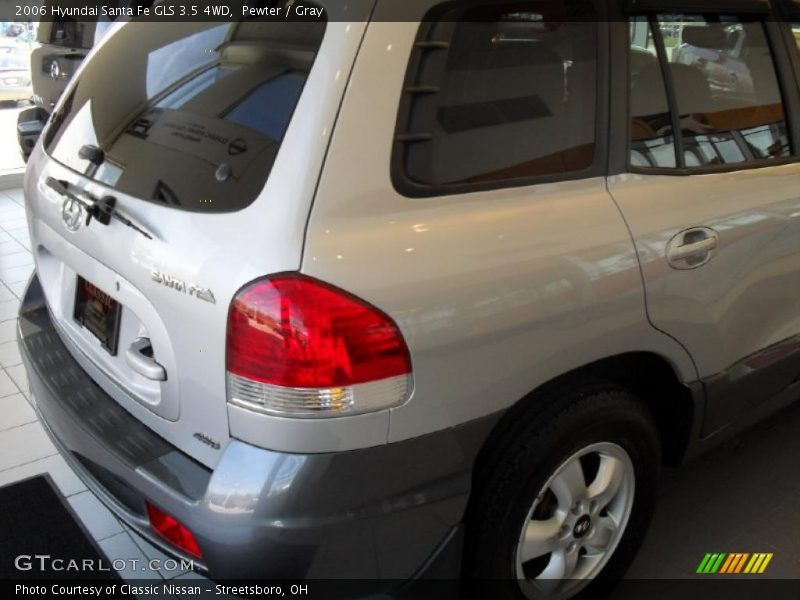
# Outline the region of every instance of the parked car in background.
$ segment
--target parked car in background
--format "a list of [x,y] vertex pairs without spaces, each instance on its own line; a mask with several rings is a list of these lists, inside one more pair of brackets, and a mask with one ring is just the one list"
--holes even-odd
[[23,35],[27,30],[25,25],[21,23],[9,23],[6,28],[6,35],[10,37],[17,37]]
[[9,55],[13,55],[23,59],[30,65],[31,53],[36,44],[29,44],[26,42],[20,42],[18,38],[1,37],[0,40],[0,56]]
[[5,104],[16,104],[21,101],[30,102],[32,97],[32,89],[29,63],[23,58],[13,54],[8,54],[4,55],[0,54],[0,103]]
[[75,71],[93,46],[96,22],[81,22],[69,19],[42,22],[38,25],[37,40],[38,46],[31,54],[32,100],[35,106],[19,113],[17,124],[17,137],[23,157],[27,160],[55,104]]
[[[33,91],[32,98],[35,106],[20,113],[17,124],[17,135],[21,153],[26,161],[55,105],[71,78],[93,46],[99,42],[115,21],[104,18],[94,21],[78,21],[72,18],[58,18],[53,20],[39,23],[34,46],[31,56],[31,71]],[[116,5],[152,5],[154,0],[120,0]],[[22,38],[31,34],[25,31]]]

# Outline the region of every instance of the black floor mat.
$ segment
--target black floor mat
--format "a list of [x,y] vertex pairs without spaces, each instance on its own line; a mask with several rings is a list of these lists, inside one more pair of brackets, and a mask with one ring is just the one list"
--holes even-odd
[[[64,579],[69,578],[119,579],[110,563],[75,516],[64,498],[54,487],[49,477],[38,476],[0,488],[0,578]],[[92,569],[83,569],[88,564],[94,565]],[[45,559],[36,559],[36,555],[49,557]],[[23,568],[18,569],[16,563]]]

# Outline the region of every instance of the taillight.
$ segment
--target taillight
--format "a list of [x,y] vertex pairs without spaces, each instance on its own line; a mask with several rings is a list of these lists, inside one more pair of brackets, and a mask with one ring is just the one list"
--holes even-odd
[[411,369],[409,353],[401,333],[389,317],[371,305],[337,288],[299,274],[283,274],[255,281],[238,292],[231,303],[228,319],[226,360],[229,402],[256,411],[295,417],[327,417],[363,413],[396,406],[407,399]]
[[162,511],[148,502],[146,505],[148,516],[153,530],[177,547],[191,555],[202,559],[202,553],[191,531],[173,517]]

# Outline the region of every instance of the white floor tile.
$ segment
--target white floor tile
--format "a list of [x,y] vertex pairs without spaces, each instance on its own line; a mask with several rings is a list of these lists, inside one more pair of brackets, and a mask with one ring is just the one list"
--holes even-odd
[[37,416],[25,397],[20,393],[0,398],[0,431],[2,431],[37,421]]
[[17,317],[19,306],[19,300],[9,300],[0,302],[0,321],[3,321],[15,318]]
[[[16,340],[17,319],[11,319],[1,322],[0,323],[0,343]],[[4,286],[0,286],[0,294],[6,291],[10,294],[11,292],[7,290]]]
[[93,537],[99,541],[120,533],[123,531],[122,526],[116,518],[97,498],[91,491],[87,491],[71,496],[68,501],[80,519]]
[[20,188],[11,189],[3,190],[3,194],[10,198],[16,203],[20,205],[24,205],[24,199],[23,190]]
[[10,367],[6,367],[5,370],[15,385],[26,397],[30,397],[30,389],[26,371],[24,365],[20,364]]
[[80,493],[87,489],[74,472],[60,455],[54,455],[17,467],[0,472],[0,487],[5,485],[40,474],[48,473],[56,484],[62,494],[67,497]]
[[[177,570],[166,570],[163,566],[167,560],[174,560],[162,552],[136,533],[131,532],[132,539],[149,560],[157,560],[159,565],[162,567],[159,572],[164,579],[171,579],[176,578],[189,572],[189,571],[181,569]],[[173,566],[171,562],[166,564]],[[177,561],[179,566],[181,561]]]
[[0,369],[0,398],[6,396],[14,394],[19,393],[20,390],[8,374],[4,370]]
[[21,216],[17,211],[10,217],[12,218],[4,219],[0,215],[0,224],[4,229],[8,231],[25,227],[27,227],[27,220],[24,216],[24,211]]
[[5,193],[6,190],[3,190],[0,194],[0,210],[12,210],[15,208],[20,208],[19,204],[13,200],[8,196]]
[[28,266],[32,266],[34,263],[32,255],[24,250],[20,252],[8,255],[3,254],[1,249],[0,251],[0,268],[7,268]]
[[[120,576],[126,579],[160,579],[159,571],[149,569],[149,560],[134,542],[128,533],[124,532],[100,541],[99,545],[114,568],[124,565],[124,569],[117,569]],[[114,564],[116,560],[119,564]]]
[[10,284],[6,286],[15,294],[18,299],[20,299],[23,297],[25,290],[27,286],[27,281],[22,282]]
[[5,256],[14,256],[18,254],[28,253],[28,250],[24,247],[16,240],[8,236],[5,241],[0,241],[0,255]]
[[0,218],[4,221],[20,218],[25,216],[24,208],[9,198],[3,198],[3,202],[0,202]]
[[22,360],[16,340],[0,343],[0,366],[5,367],[10,367],[21,364]]
[[34,422],[0,432],[0,471],[22,465],[45,457],[54,455],[57,451],[38,422]]
[[4,229],[12,238],[18,241],[25,241],[29,240],[29,231],[26,226],[9,229]]
[[0,278],[5,284],[10,284],[27,281],[28,280],[33,269],[33,265],[28,265],[20,267],[0,268]]

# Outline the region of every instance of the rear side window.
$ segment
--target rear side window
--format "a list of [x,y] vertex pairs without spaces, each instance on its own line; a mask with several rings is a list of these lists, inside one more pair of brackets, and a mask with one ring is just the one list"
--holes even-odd
[[395,145],[395,182],[405,193],[445,193],[455,186],[518,185],[539,177],[559,177],[588,170],[594,164],[597,90],[597,27],[590,3],[569,1],[564,3],[536,2],[471,5],[440,9],[430,14],[420,30],[406,80]]
[[[713,17],[664,15],[653,19],[637,19],[631,23],[631,165],[642,167],[667,167],[696,168],[731,165],[784,158],[791,155],[784,108],[775,67],[763,24],[726,16]],[[667,102],[668,90],[672,90],[672,106]]]
[[[45,149],[53,158],[80,173],[141,199],[192,211],[229,213],[249,205],[264,187],[322,41],[326,24],[319,22],[273,22],[247,21],[239,23],[128,23],[115,33],[87,66],[69,96],[52,119],[44,137]],[[101,149],[100,161],[91,162],[79,156],[84,145]]]

